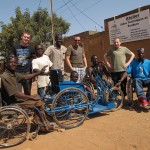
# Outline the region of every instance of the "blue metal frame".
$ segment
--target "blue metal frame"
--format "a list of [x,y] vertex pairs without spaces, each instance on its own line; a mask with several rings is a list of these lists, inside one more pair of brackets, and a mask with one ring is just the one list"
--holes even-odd
[[[93,101],[91,94],[85,90],[87,89],[84,88],[84,83],[76,83],[72,81],[60,81],[56,84],[51,86],[57,86],[57,93],[53,91],[51,92],[51,96],[49,98],[45,98],[45,103],[46,105],[52,103],[53,100],[58,93],[63,90],[67,88],[71,88],[72,87],[77,88],[81,90],[86,94],[88,95],[89,101],[88,105],[89,107],[89,114],[92,114],[97,112],[101,112],[107,110],[109,110],[115,107],[115,105],[113,101],[107,101],[105,98],[105,93],[108,92],[109,92],[110,95],[113,94],[109,86],[106,85],[105,81],[101,78],[99,74],[97,73],[95,76],[96,82],[97,98],[97,99]],[[50,108],[46,108],[45,111],[49,114],[54,113],[54,111],[53,110],[52,112]],[[114,97],[115,97],[115,95],[111,95]],[[53,89],[55,89],[54,87]]]

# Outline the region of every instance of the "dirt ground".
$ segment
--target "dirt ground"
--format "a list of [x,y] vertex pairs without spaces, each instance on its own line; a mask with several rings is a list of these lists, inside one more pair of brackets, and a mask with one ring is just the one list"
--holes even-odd
[[[27,140],[20,145],[13,147],[7,149],[14,150],[67,150],[65,149],[72,150],[150,150],[150,106],[146,108],[141,109],[139,108],[131,112],[127,106],[118,111],[114,112],[106,112],[90,115],[88,120],[87,120],[80,126],[76,128],[68,130],[61,131],[54,131],[47,134],[39,135],[36,140],[31,141],[27,139]],[[35,92],[34,88],[31,92]],[[34,85],[35,87],[35,82]]]

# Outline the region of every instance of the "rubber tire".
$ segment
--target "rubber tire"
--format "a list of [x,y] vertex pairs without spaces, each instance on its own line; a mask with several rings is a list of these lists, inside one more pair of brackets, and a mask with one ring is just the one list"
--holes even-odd
[[[120,88],[116,87],[111,88],[111,93],[109,93],[109,96],[111,96],[111,101],[112,101],[117,104],[116,107],[112,108],[111,111],[116,111],[122,108],[123,105],[123,101],[124,101],[124,95]],[[114,97],[114,95],[116,95],[116,92],[119,93],[120,99],[119,99],[120,101],[118,105],[118,99],[116,99],[116,97]],[[115,94],[113,94],[115,92]],[[118,96],[118,94],[117,95]],[[113,95],[113,96],[112,95]],[[112,98],[113,97],[113,98]]]
[[94,94],[94,88],[93,84],[89,81],[85,81],[84,83],[83,81],[83,84],[89,87],[93,92]]
[[[30,131],[30,123],[29,118],[25,111],[20,108],[17,108],[17,106],[5,106],[0,109],[0,147],[11,147],[20,144],[24,141],[26,140],[26,138]],[[13,136],[17,136],[17,140],[13,142],[13,138],[14,139],[16,138]],[[25,121],[21,121],[23,120],[21,119],[26,120],[26,124]],[[25,129],[21,127],[23,127],[24,125]],[[6,144],[6,140],[7,138],[7,142]],[[20,133],[23,132],[25,133]],[[18,137],[21,136],[20,138]],[[3,141],[4,139],[4,143]],[[20,117],[22,118],[19,118]],[[24,135],[21,135],[22,134]]]
[[[79,89],[75,88],[66,88],[57,94],[53,101],[51,109],[53,113],[53,118],[57,125],[58,125],[62,128],[69,129],[74,128],[81,125],[83,123],[87,116],[89,111],[88,105],[89,101],[87,97],[83,91]],[[78,114],[80,117],[81,115],[83,116],[81,120],[77,120],[78,121],[74,123],[73,122],[70,126],[69,122],[71,122],[72,120],[72,119],[70,120],[71,117],[74,118],[72,117],[76,118],[74,117],[76,116],[70,116],[73,114]],[[82,99],[82,102],[81,99],[76,99],[81,97],[84,98],[84,102],[83,99]],[[64,123],[66,120],[67,124],[63,123],[61,119],[63,119]],[[77,94],[71,95],[71,93],[79,93]],[[58,104],[60,105],[62,106],[58,106]],[[60,111],[57,109],[61,109]],[[83,101],[84,103],[84,105],[83,106]],[[74,122],[76,119],[73,120]],[[79,101],[76,101],[77,100]],[[73,108],[74,107],[76,108]]]
[[133,90],[132,83],[132,79],[130,78],[127,82],[127,96],[130,103],[132,104],[133,100]]

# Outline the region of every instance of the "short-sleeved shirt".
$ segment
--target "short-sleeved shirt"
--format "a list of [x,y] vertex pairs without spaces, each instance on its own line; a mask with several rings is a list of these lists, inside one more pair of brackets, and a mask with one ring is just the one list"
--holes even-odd
[[117,49],[115,48],[111,48],[111,49],[107,51],[106,56],[110,56],[111,58],[111,60],[113,68],[112,72],[120,72],[125,71],[124,66],[126,62],[126,55],[128,55],[126,54],[131,55],[131,52],[128,48],[121,46]]
[[47,54],[45,55],[49,56],[50,59],[53,64],[52,67],[52,69],[59,69],[63,72],[61,73],[64,74],[64,65],[65,55],[67,48],[65,46],[61,45],[60,50],[56,45],[53,45],[49,46],[46,50],[44,54]]
[[19,73],[12,73],[8,70],[6,69],[4,73],[2,74],[1,79],[1,91],[3,100],[5,100],[7,104],[9,104],[18,102],[22,102],[24,100],[20,100],[18,99],[14,96],[18,91],[17,83],[25,78],[24,77],[24,76]]
[[[48,72],[50,67],[52,66],[52,62],[50,60],[48,56],[44,55],[43,56],[32,60],[32,69],[35,70],[33,69],[38,69],[41,70],[44,66],[48,65],[47,66],[45,70],[45,72]],[[49,76],[43,75],[38,75],[37,78],[37,84],[40,89],[40,87],[44,87],[48,86],[48,85],[50,82]]]
[[17,57],[17,61],[18,61],[16,72],[22,73],[26,72],[30,72],[31,70],[31,62],[30,60],[32,56],[35,52],[32,46],[31,45],[27,46],[25,46],[25,47],[19,44],[17,45],[16,45],[12,48],[11,52]]
[[66,57],[67,55],[70,56],[70,61],[72,66],[74,67],[81,68],[85,67],[84,64],[83,60],[83,56],[85,53],[84,48],[80,46],[79,45],[76,49],[71,45],[67,48]]
[[150,73],[150,60],[146,59],[145,59],[142,61],[138,61],[138,59],[134,59],[131,63],[126,70],[129,75],[130,73],[133,79],[136,78],[138,78],[144,80],[150,79],[150,75],[149,77]]

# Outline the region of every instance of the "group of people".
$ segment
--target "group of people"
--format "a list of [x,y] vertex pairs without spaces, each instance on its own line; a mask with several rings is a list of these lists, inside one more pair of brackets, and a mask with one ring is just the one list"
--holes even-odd
[[[64,65],[65,57],[69,57],[66,59],[71,70],[71,71],[75,70],[79,72],[79,76],[84,76],[85,68],[87,67],[87,63],[84,50],[82,46],[80,41],[80,37],[75,37],[75,42],[72,46],[71,45],[69,51],[65,46],[61,45],[63,40],[62,35],[55,35],[55,44],[50,46],[44,51],[43,45],[39,44],[35,45],[33,48],[30,43],[31,36],[28,32],[24,32],[21,36],[21,42],[15,45],[12,49],[7,57],[6,56],[5,70],[1,77],[1,91],[3,99],[7,105],[13,104],[17,104],[24,108],[29,108],[37,107],[40,111],[45,121],[46,126],[46,130],[50,130],[52,126],[48,123],[44,109],[44,104],[41,97],[50,83],[49,75],[51,69],[59,69],[62,71],[62,75],[64,75]],[[31,85],[34,78],[38,79],[37,80],[38,91],[38,95],[31,95]],[[42,124],[41,120],[35,112],[34,114],[34,121],[38,124]],[[22,87],[23,89],[24,92],[22,92]]]
[[[55,35],[55,44],[50,46],[45,50],[41,44],[37,44],[34,48],[31,46],[30,41],[31,37],[29,33],[24,32],[21,37],[20,43],[14,46],[9,54],[6,59],[6,67],[5,71],[1,77],[2,83],[2,96],[5,101],[9,104],[17,103],[24,107],[31,108],[34,106],[38,107],[42,114],[46,122],[47,122],[44,110],[44,105],[40,96],[45,92],[50,82],[49,76],[51,69],[60,69],[63,77],[65,73],[64,68],[64,62],[66,61],[71,73],[71,80],[75,82],[82,82],[85,75],[90,78],[91,82],[95,84],[95,77],[93,72],[95,69],[99,72],[101,76],[105,74],[108,80],[111,78],[116,86],[120,86],[125,96],[126,96],[127,73],[130,73],[133,79],[133,84],[136,90],[139,101],[141,102],[143,107],[147,106],[150,102],[150,80],[149,76],[150,72],[150,60],[144,58],[144,48],[140,48],[137,50],[138,58],[134,59],[135,55],[128,48],[121,46],[121,39],[117,37],[114,41],[114,46],[110,49],[104,54],[104,58],[105,62],[99,61],[97,55],[92,55],[91,58],[92,66],[87,67],[87,62],[85,53],[84,48],[81,42],[81,38],[78,36],[74,36],[74,43],[67,48],[62,45],[63,40],[62,35]],[[33,78],[37,78],[38,94],[40,95],[31,95],[31,84]],[[148,91],[146,95],[145,95],[143,90],[143,86],[149,86]],[[37,123],[41,122],[35,112],[35,119]],[[126,55],[129,55],[130,57],[128,61],[126,61]],[[21,91],[23,86],[24,92]],[[95,98],[93,93],[93,98]],[[110,59],[107,58],[110,57]]]
[[[130,74],[132,78],[133,82],[133,85],[131,85],[135,88],[138,99],[142,106],[143,107],[150,105],[150,60],[144,58],[144,48],[138,48],[137,51],[137,58],[133,58],[136,56],[130,50],[125,47],[121,46],[121,40],[120,38],[116,38],[114,41],[114,47],[109,50],[104,54],[104,58],[106,63],[108,67],[111,71],[111,75],[112,79],[114,82],[115,86],[121,86],[121,90],[123,91],[125,97],[127,95],[126,91],[127,75]],[[126,54],[131,55],[127,63],[126,61]],[[148,88],[146,95],[145,95],[144,91],[144,87],[147,86]],[[109,55],[111,58],[111,63],[109,62],[107,58]]]

